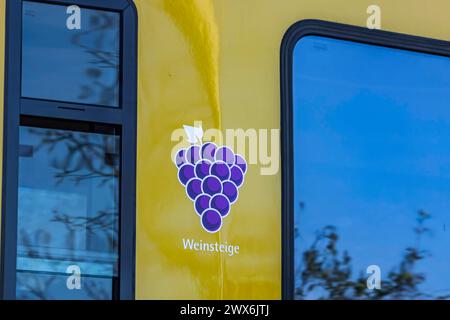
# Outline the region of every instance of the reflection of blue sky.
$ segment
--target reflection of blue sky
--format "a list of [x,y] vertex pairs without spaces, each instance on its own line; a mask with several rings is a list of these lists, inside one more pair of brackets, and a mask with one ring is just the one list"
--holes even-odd
[[[69,16],[66,12],[66,6],[24,2],[23,43],[23,49],[22,92],[25,97],[93,104],[100,104],[105,95],[105,90],[101,90],[100,85],[113,88],[112,95],[107,105],[118,106],[118,95],[117,80],[118,70],[114,68],[107,68],[99,64],[97,59],[93,54],[71,42],[72,37],[81,34],[81,44],[93,50],[99,50],[113,53],[115,58],[109,60],[117,66],[120,46],[120,14],[82,8],[81,15],[81,30],[68,30],[66,26],[66,20]],[[115,22],[114,28],[93,32],[94,28],[90,25],[91,20],[104,14]],[[86,68],[95,68],[103,73],[98,79],[89,78],[86,73]],[[82,86],[89,86],[93,91],[91,96],[81,99]],[[102,41],[98,41],[100,36],[104,37]],[[87,32],[91,34],[83,34]]]
[[[450,59],[436,56],[311,36],[299,40],[294,52],[294,82],[295,200],[296,208],[295,217],[301,238],[296,240],[296,249],[298,253],[310,246],[316,231],[328,225],[336,225],[340,236],[339,249],[348,249],[353,261],[354,273],[364,272],[369,264],[380,264],[384,276],[399,263],[405,248],[416,244],[413,231],[418,210],[423,209],[433,216],[426,224],[434,231],[433,235],[424,237],[421,247],[431,250],[432,256],[419,263],[417,271],[426,273],[426,283],[420,288],[428,293],[441,294],[450,292],[450,276],[446,274],[450,268],[450,157],[450,71]],[[301,266],[300,253],[296,254],[296,267]],[[305,208],[300,212],[298,203],[305,202]]]

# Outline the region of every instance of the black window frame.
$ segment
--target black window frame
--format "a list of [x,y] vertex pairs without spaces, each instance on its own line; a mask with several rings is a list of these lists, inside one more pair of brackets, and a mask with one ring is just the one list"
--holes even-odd
[[297,43],[305,36],[317,36],[391,48],[442,56],[450,58],[450,42],[446,41],[398,33],[380,30],[372,30],[367,28],[320,20],[308,19],[295,22],[286,32],[281,43],[280,60],[280,80],[281,116],[281,138],[282,177],[282,299],[294,300],[295,280],[295,272],[294,257],[295,253],[294,240],[294,168],[293,153],[294,149],[293,142],[293,92],[292,88],[293,78],[293,52]]
[[[16,300],[17,213],[18,196],[19,130],[21,117],[36,117],[44,119],[56,119],[103,124],[121,127],[121,152],[120,189],[120,209],[119,282],[119,299],[130,300],[135,298],[135,255],[136,169],[137,127],[137,37],[138,21],[137,10],[132,0],[52,0],[6,0],[5,93],[4,108],[3,153],[2,206],[1,233],[0,295],[1,299]],[[21,98],[22,24],[22,1],[27,1],[58,5],[77,5],[83,8],[120,12],[121,16],[120,94],[119,107],[96,106],[84,104],[25,98]]]

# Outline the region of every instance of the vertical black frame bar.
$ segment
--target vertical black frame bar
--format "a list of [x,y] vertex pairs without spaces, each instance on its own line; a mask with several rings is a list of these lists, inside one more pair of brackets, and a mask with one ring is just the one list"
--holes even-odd
[[[20,72],[14,72],[9,66],[16,63],[20,66],[21,48],[21,41],[16,41],[22,37],[22,24],[17,22],[22,20],[22,6],[7,0],[6,5],[6,26],[5,30],[6,34],[5,55],[5,84],[4,93],[5,97],[4,110],[3,153],[2,190],[1,247],[1,267],[0,271],[1,279],[1,297],[8,300],[15,299],[16,295],[16,267],[17,245],[17,213],[18,191],[18,152],[19,138],[20,108],[21,76]],[[7,211],[15,213],[8,215]],[[12,193],[7,191],[12,189]]]
[[[123,11],[123,16],[122,21],[129,21],[122,24],[123,35],[135,35],[132,37],[123,37],[122,45],[122,49],[129,48],[122,51],[122,108],[127,111],[123,113],[122,118],[121,173],[121,201],[120,230],[121,237],[119,253],[120,273],[120,299],[125,300],[135,299],[135,237],[136,187],[137,125],[137,11],[133,4]],[[128,174],[123,174],[125,170]]]
[[379,30],[371,30],[366,28],[330,22],[318,20],[302,20],[291,26],[286,32],[282,41],[280,55],[280,72],[281,132],[282,176],[282,299],[294,299],[295,290],[294,241],[294,169],[293,154],[294,150],[293,141],[293,92],[292,88],[293,82],[293,52],[296,45],[304,36],[319,36],[362,43],[367,44],[450,57],[450,42],[415,36]]
[[[0,294],[0,298],[11,300],[16,299],[17,218],[18,194],[18,169],[19,128],[21,116],[27,116],[56,119],[65,119],[83,122],[102,123],[121,126],[120,210],[119,281],[119,299],[130,300],[135,298],[135,235],[136,189],[137,107],[137,48],[138,42],[137,33],[138,23],[137,10],[132,0],[51,0],[6,0],[5,90],[3,144],[2,210],[1,229]],[[82,7],[121,12],[121,68],[120,73],[121,99],[119,108],[102,107],[71,103],[21,98],[22,1],[29,1],[60,5],[78,5]]]

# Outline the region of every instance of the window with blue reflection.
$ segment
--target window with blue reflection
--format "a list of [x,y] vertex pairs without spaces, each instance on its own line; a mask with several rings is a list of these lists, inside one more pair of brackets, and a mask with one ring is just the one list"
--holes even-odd
[[[17,278],[16,294],[18,299],[115,299],[118,286],[119,203],[120,137],[114,127],[109,127],[60,121],[40,120],[26,120],[20,128],[18,213]],[[69,277],[79,271],[80,288],[74,288],[74,278]],[[75,273],[69,266],[76,266]]]
[[81,28],[70,30],[65,23],[70,16],[67,12],[68,6],[34,2],[24,0],[23,7],[22,64],[22,97],[30,98],[115,107],[119,107],[120,31],[120,24],[121,18],[119,13],[113,12],[81,8]]
[[[450,297],[450,67],[450,58],[316,36],[308,36],[298,40],[293,55],[293,94],[295,254],[295,299],[445,299]],[[378,266],[381,271],[381,289],[369,289],[366,282],[374,270],[372,266]]]

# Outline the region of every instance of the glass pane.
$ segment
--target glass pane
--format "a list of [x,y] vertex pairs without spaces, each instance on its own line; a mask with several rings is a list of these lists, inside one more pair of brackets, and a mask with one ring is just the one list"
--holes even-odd
[[[80,29],[72,29],[76,21],[75,11],[68,11],[66,6],[24,1],[23,6],[22,78],[22,97],[115,107],[119,107],[119,74],[120,52],[120,13],[81,8],[79,13],[80,21]],[[68,18],[70,28],[66,25]]]
[[[446,275],[450,269],[450,233],[446,231],[450,226],[450,102],[450,58],[314,36],[302,38],[296,45],[293,60],[295,215],[295,284],[297,299],[445,299],[450,297],[450,278]],[[381,270],[381,287],[378,287],[376,266]]]
[[[117,286],[118,272],[119,216],[119,204],[120,138],[112,128],[102,128],[91,126],[92,132],[46,128],[24,125],[20,127],[18,215],[17,280],[17,299],[111,299]],[[75,283],[80,283],[81,288],[72,288]],[[80,274],[79,282],[72,276]]]

